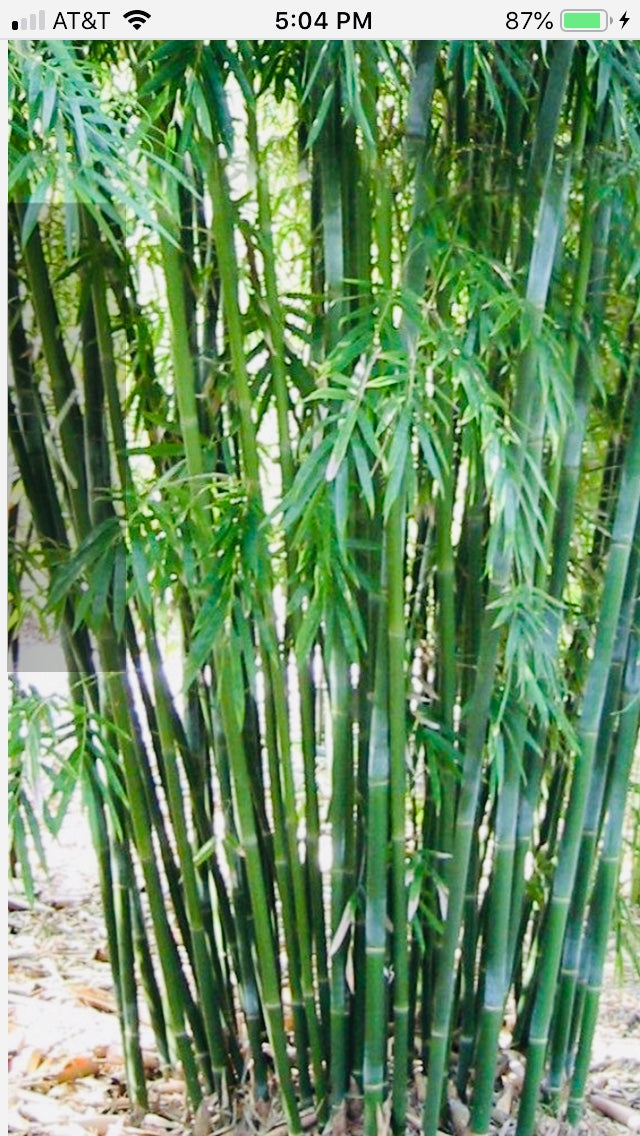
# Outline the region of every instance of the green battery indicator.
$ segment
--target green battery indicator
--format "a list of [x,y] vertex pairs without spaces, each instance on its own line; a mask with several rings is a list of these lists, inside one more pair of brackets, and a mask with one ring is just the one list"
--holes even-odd
[[561,26],[563,30],[571,32],[589,31],[594,32],[603,31],[607,29],[609,21],[607,12],[603,10],[562,10],[561,15]]

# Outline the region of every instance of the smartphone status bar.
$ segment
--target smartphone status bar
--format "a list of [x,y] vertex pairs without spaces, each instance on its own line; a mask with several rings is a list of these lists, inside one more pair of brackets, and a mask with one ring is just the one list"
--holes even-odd
[[166,0],[144,0],[139,7],[125,1],[117,6],[105,1],[98,7],[48,6],[31,10],[10,6],[3,35],[10,39],[225,39],[229,38],[282,39],[364,39],[368,38],[479,39],[560,39],[568,37],[590,39],[640,38],[640,14],[637,0],[626,6],[618,2],[606,8],[545,5],[530,9],[511,0],[491,1],[480,6],[468,0],[459,3],[422,6],[411,0],[390,3],[386,0],[332,0],[256,3],[252,0],[205,9],[197,0],[188,0],[177,5]]

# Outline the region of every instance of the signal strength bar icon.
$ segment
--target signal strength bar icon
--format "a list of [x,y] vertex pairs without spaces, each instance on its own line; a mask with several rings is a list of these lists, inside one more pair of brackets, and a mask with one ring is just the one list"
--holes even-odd
[[45,28],[45,10],[39,10],[39,12],[30,14],[28,17],[23,17],[18,20],[14,18],[11,25],[13,31],[39,30],[44,32]]
[[139,9],[133,9],[124,14],[124,18],[137,30],[150,18],[150,13]]

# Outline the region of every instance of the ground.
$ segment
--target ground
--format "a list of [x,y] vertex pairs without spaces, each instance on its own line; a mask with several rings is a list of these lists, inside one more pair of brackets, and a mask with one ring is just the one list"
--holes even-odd
[[[8,1131],[29,1136],[166,1136],[203,1136],[240,1131],[247,1136],[267,1129],[271,1136],[287,1136],[275,1107],[271,1114],[258,1115],[247,1095],[238,1097],[227,1116],[212,1115],[205,1102],[194,1121],[188,1122],[182,1081],[159,1075],[151,1030],[143,1023],[143,1050],[149,1074],[149,1113],[142,1117],[131,1112],[124,1085],[120,1038],[111,987],[95,867],[84,820],[76,810],[64,827],[58,843],[49,845],[49,878],[41,881],[36,909],[9,910],[9,1062]],[[590,1081],[591,1104],[586,1111],[584,1127],[588,1136],[622,1136],[630,1130],[640,1132],[640,983],[627,973],[621,985],[610,970],[604,989]],[[541,1114],[538,1136],[565,1136],[555,1118]],[[496,1112],[496,1136],[513,1136],[513,1119]],[[453,1115],[456,1136],[463,1136],[468,1119],[463,1108]],[[357,1117],[341,1118],[334,1131],[358,1130]],[[599,1102],[601,1107],[624,1118],[620,1125],[592,1105]],[[420,1128],[416,1102],[410,1116],[411,1127]]]

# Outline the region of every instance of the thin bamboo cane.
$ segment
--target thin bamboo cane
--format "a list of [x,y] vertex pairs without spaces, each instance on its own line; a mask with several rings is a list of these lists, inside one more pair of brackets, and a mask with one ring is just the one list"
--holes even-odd
[[[481,1010],[478,1023],[471,1128],[472,1133],[488,1133],[490,1125],[498,1039],[503,1020],[504,1006],[509,985],[510,974],[505,946],[508,938],[519,789],[521,771],[518,759],[524,743],[520,736],[508,740],[506,747],[504,781],[500,786],[496,810],[494,860],[484,934],[485,975]],[[518,724],[523,733],[526,729],[526,718],[519,715]]]
[[[121,877],[123,868],[122,860],[126,853],[125,848],[110,839],[105,813],[102,788],[95,766],[91,765],[87,780],[86,795],[89,805],[88,813],[94,844],[98,859],[101,897],[105,919],[110,962],[119,1010],[124,1046],[125,1072],[132,1099],[141,1107],[147,1107],[146,1084],[141,1052],[138,1026],[137,999],[130,955],[130,936],[127,932],[127,917],[123,918],[119,908],[130,893],[123,888]],[[78,711],[83,716],[87,711],[83,705]]]
[[[64,345],[64,340],[42,246],[39,229],[35,226],[23,250],[25,265],[28,274],[30,290],[43,343],[59,423],[58,427],[62,451],[69,475],[66,479],[66,488],[71,504],[77,533],[83,535],[88,531],[89,522],[86,477],[83,462],[83,435],[82,414],[77,402],[77,391]],[[16,206],[15,213],[19,225],[22,213]]]
[[[214,704],[212,711],[212,734],[225,826],[236,852],[230,859],[231,886],[234,909],[234,919],[238,934],[238,967],[242,1001],[254,1068],[255,1093],[259,1099],[268,1099],[267,1068],[262,1045],[262,1037],[264,1022],[260,1000],[259,984],[255,961],[252,955],[252,945],[255,939],[255,929],[244,860],[241,854],[240,845],[233,808],[232,784],[228,748],[218,709]],[[261,853],[261,860],[268,874],[270,866],[267,856]],[[275,913],[275,903],[269,895],[271,910]]]
[[267,896],[257,835],[251,802],[250,777],[237,716],[237,698],[232,686],[233,667],[221,651],[216,659],[221,711],[234,776],[233,781],[237,826],[246,858],[248,882],[254,916],[262,1001],[289,1129],[293,1136],[299,1136],[302,1130],[292,1082],[287,1053],[274,943],[269,922],[265,917],[267,909]]
[[[127,790],[131,811],[132,827],[143,873],[164,975],[171,1029],[183,1067],[190,1100],[196,1108],[202,1096],[190,1038],[184,1028],[185,1007],[181,995],[181,990],[176,978],[181,968],[174,940],[168,922],[151,836],[151,832],[130,718],[132,702],[126,676],[123,672],[113,669],[114,655],[113,648],[103,641],[100,645],[106,687],[114,722],[119,731]],[[206,1064],[203,1055],[199,1055],[201,1068],[206,1075]]]
[[366,1136],[376,1136],[385,1085],[386,986],[384,976],[386,949],[386,871],[389,816],[389,715],[388,688],[389,682],[387,617],[387,566],[384,558],[382,570],[383,589],[380,603],[374,696],[369,747],[366,867],[366,885],[365,940],[366,946],[365,979],[365,1023],[363,1076],[364,1092],[364,1129]]
[[[247,99],[248,141],[255,163],[258,210],[264,267],[265,288],[270,324],[275,397],[278,423],[279,452],[283,493],[287,494],[293,485],[294,467],[289,422],[289,399],[285,359],[286,355],[283,316],[280,302],[273,242],[269,184],[259,145],[256,110],[252,102]],[[319,837],[320,827],[317,786],[315,775],[315,748],[313,732],[313,692],[309,661],[296,659],[301,715],[303,762],[305,776],[307,868],[313,917],[313,934],[316,941],[316,950],[321,1018],[326,1023],[329,1013],[328,972],[322,894],[322,880],[319,867]],[[291,618],[294,640],[302,622],[295,612]],[[289,580],[293,581],[295,573],[289,547],[287,547]]]
[[[342,924],[353,883],[348,845],[350,841],[353,821],[353,746],[350,708],[351,688],[349,669],[344,651],[339,647],[335,650],[329,649],[329,687],[331,703],[332,769],[331,825],[332,839],[331,890],[331,931],[334,941],[331,954],[331,1054],[330,1077],[333,1108],[337,1107],[347,1092],[349,1071],[348,1036],[350,998],[346,978],[346,967],[349,944],[349,932]],[[335,938],[340,929],[343,941],[337,942]]]
[[[500,635],[491,616],[491,606],[507,585],[512,570],[509,552],[502,552],[495,564],[482,626],[475,685],[468,713],[466,743],[450,873],[446,880],[448,888],[447,913],[433,999],[433,1020],[429,1056],[429,1083],[423,1118],[425,1136],[436,1136],[441,1105],[454,993],[455,957],[460,929],[476,808],[481,781],[482,754],[500,645]],[[527,300],[530,308],[534,336],[541,323],[547,296],[559,227],[558,208],[554,207],[558,182],[550,178],[542,192],[541,213],[547,191],[554,200],[547,214],[549,233],[543,225],[533,245],[527,287]],[[536,353],[530,343],[522,352],[514,402],[514,417],[521,431],[519,452],[520,472],[522,477],[530,438],[536,440],[541,409],[536,380]],[[564,49],[554,57],[555,85],[564,92],[572,55]],[[561,107],[561,99],[553,99],[555,119],[550,118],[549,107],[543,100],[538,130],[545,133],[552,127],[552,139]],[[549,145],[545,137],[545,155]]]
[[[528,714],[525,707],[518,704],[512,707],[512,733],[516,740],[516,749],[508,754],[505,776],[498,803],[495,855],[489,909],[487,917],[492,932],[485,944],[487,974],[477,1040],[476,1087],[472,1120],[474,1132],[487,1132],[490,1120],[496,1051],[510,969],[504,962],[509,932],[509,910],[513,879],[516,822],[521,762],[525,744]],[[527,299],[532,309],[535,328],[539,331],[547,296],[566,199],[566,191],[551,170],[541,196],[539,225],[532,248],[527,294]],[[532,370],[535,366],[535,342],[525,348],[514,412],[520,420],[526,419],[524,447],[532,464],[539,469],[542,457],[543,413],[540,400],[532,396]],[[568,187],[568,177],[565,172],[564,187]],[[522,395],[529,390],[525,405]]]
[[133,954],[132,895],[134,884],[127,854],[121,842],[116,838],[113,842],[116,869],[115,878],[115,903],[117,919],[119,971],[123,1012],[123,1044],[128,1088],[135,1103],[140,1107],[146,1108],[148,1104],[145,1075],[140,1042],[138,1006],[138,995]]
[[577,1055],[571,1083],[567,1111],[567,1121],[573,1125],[578,1123],[583,1113],[585,1090],[596,1024],[619,868],[624,828],[624,818],[628,781],[637,741],[640,718],[640,671],[638,665],[638,648],[637,633],[635,628],[630,642],[625,674],[624,688],[612,774],[612,786],[597,873],[591,899],[589,917],[583,948],[586,972],[585,993]]
[[611,744],[620,699],[624,667],[640,577],[640,556],[634,547],[631,554],[605,698],[586,810],[584,827],[582,831],[576,876],[572,892],[556,998],[556,1005],[549,1052],[549,1086],[552,1096],[559,1093],[564,1072],[567,1065],[570,1034],[576,1015],[574,1000],[579,973],[584,914],[588,906],[589,892],[603,817],[608,803],[605,796]]
[[529,1136],[533,1129],[537,1101],[547,1042],[571,891],[574,881],[593,765],[620,608],[640,497],[640,404],[637,404],[621,483],[593,656],[589,669],[578,733],[580,749],[576,762],[552,892],[543,960],[529,1038],[527,1068],[519,1112],[517,1136]]
[[565,97],[575,43],[571,41],[555,43],[540,105],[527,176],[524,183],[523,200],[520,213],[521,224],[517,258],[517,264],[528,268],[534,239],[534,220],[536,213],[537,202],[550,169],[555,145],[557,126]]
[[149,1011],[149,1015],[158,1050],[161,1066],[167,1072],[170,1068],[170,1052],[162,997],[156,976],[138,890],[134,887],[132,896],[133,916],[133,931],[134,945],[143,986]]
[[201,900],[184,811],[182,791],[173,744],[172,730],[163,702],[159,700],[157,704],[157,717],[161,743],[164,755],[164,763],[167,786],[167,796],[180,866],[193,953],[194,973],[202,1006],[204,1024],[209,1052],[211,1056],[215,1089],[220,1092],[225,1081],[228,1067],[227,1050],[221,1020],[221,998],[206,940]]
[[[407,1080],[409,1061],[409,952],[407,932],[406,853],[406,689],[404,647],[404,575],[406,511],[404,481],[396,499],[391,503],[384,530],[383,589],[386,557],[387,631],[386,657],[379,660],[387,668],[389,749],[387,776],[389,780],[394,983],[393,990],[394,1029],[394,1058],[392,1104],[392,1124],[395,1133],[403,1132],[406,1126]],[[438,44],[418,46],[407,120],[407,133],[416,162],[412,223],[404,272],[406,288],[419,296],[423,292],[427,263],[426,242],[416,228],[428,206],[427,156]],[[407,398],[410,397],[415,361],[417,330],[412,316],[404,312],[401,330],[407,365]],[[372,1105],[368,1110],[372,1124]],[[376,690],[378,682],[376,661]]]
[[390,509],[385,528],[388,593],[388,659],[390,818],[394,982],[393,986],[394,1054],[392,1109],[392,1123],[395,1133],[404,1133],[406,1123],[408,1059],[409,973],[408,966],[406,867],[406,710],[404,580],[406,495],[402,491]]
[[[188,472],[191,478],[197,479],[203,472],[203,465],[196,400],[196,380],[189,342],[183,282],[182,259],[179,248],[166,237],[161,237],[161,246],[170,321],[175,387]],[[175,230],[175,224],[169,211],[165,209],[160,212],[160,221],[171,232]]]
[[[265,594],[260,597],[260,632],[261,654],[264,675],[272,690],[277,741],[280,763],[273,767],[274,776],[282,776],[286,806],[284,831],[287,844],[287,853],[293,891],[296,933],[300,941],[300,972],[319,1109],[325,1097],[322,1050],[312,973],[308,905],[302,866],[298,857],[295,789],[291,757],[287,704],[272,607],[272,596]],[[225,315],[228,326],[240,415],[243,467],[249,495],[257,501],[261,512],[259,472],[255,430],[253,425],[241,319],[238,298],[238,273],[233,242],[233,228],[230,197],[226,177],[219,156],[211,151],[210,182],[214,205],[214,233],[218,247],[225,247],[228,253],[219,263],[225,298]]]
[[[460,968],[461,992],[458,998],[460,1009],[460,1032],[458,1042],[458,1063],[456,1075],[457,1088],[460,1098],[464,1101],[467,1097],[468,1080],[474,1054],[477,1022],[476,987],[477,960],[480,929],[478,906],[478,894],[480,861],[479,836],[475,835],[472,844],[464,901],[464,921],[461,946],[462,954]],[[477,812],[479,818],[482,809],[479,805]],[[478,819],[477,830],[481,823]]]

